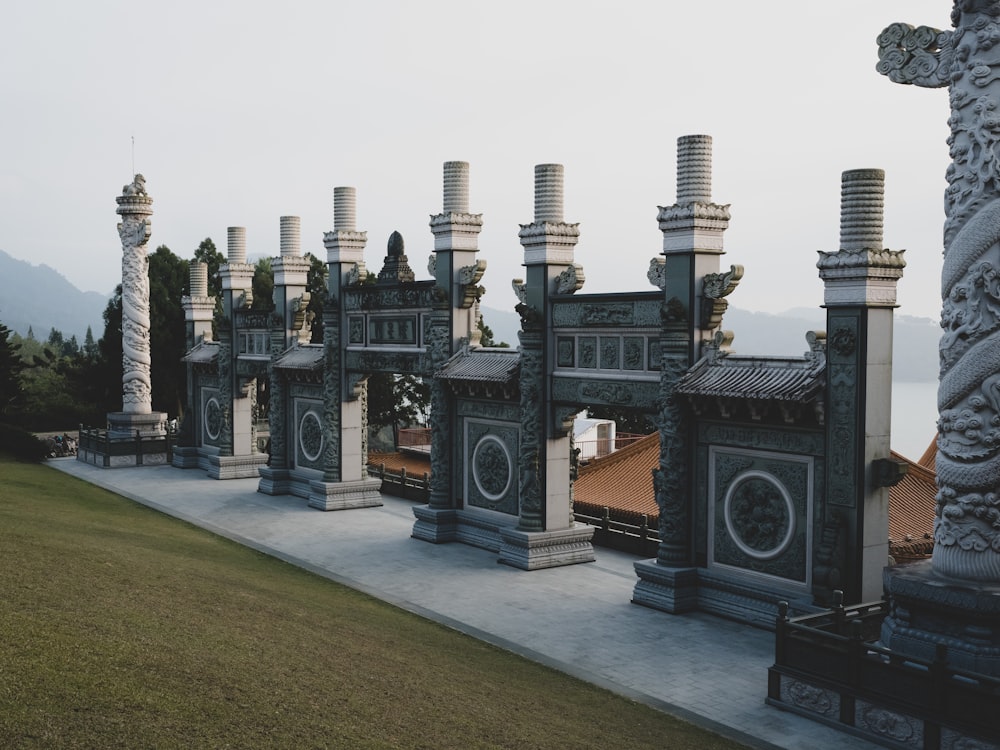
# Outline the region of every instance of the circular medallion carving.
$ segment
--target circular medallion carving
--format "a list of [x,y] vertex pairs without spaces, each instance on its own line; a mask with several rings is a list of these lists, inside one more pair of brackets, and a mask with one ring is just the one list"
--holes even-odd
[[506,445],[498,438],[492,435],[485,435],[479,441],[474,450],[472,459],[473,479],[478,490],[488,499],[494,501],[502,499],[509,489],[513,476],[511,457]]
[[320,456],[323,446],[322,426],[316,413],[311,410],[304,414],[299,423],[298,436],[299,445],[305,458],[311,461],[316,461]]
[[215,397],[211,397],[205,404],[204,419],[204,426],[206,433],[210,439],[217,440],[221,433],[223,417],[221,407],[218,401]]
[[731,483],[725,499],[724,512],[727,530],[732,539],[742,552],[756,559],[766,560],[775,558],[787,549],[792,540],[795,529],[795,510],[788,492],[777,478],[764,472],[750,471],[739,476]]

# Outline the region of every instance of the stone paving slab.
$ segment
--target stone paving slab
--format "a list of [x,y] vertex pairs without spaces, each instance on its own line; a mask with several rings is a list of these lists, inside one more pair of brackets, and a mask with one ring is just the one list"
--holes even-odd
[[167,466],[103,469],[71,459],[50,460],[50,466],[153,508],[362,591],[443,624],[759,748],[876,749],[872,743],[766,705],[767,669],[773,662],[773,634],[703,613],[671,615],[630,603],[635,577],[631,555],[598,548],[595,562],[528,572],[498,564],[496,554],[459,544],[436,545],[411,538],[413,503],[384,495],[383,507],[331,512],[310,509],[299,497],[258,494],[256,479],[212,480],[199,470],[182,470]]

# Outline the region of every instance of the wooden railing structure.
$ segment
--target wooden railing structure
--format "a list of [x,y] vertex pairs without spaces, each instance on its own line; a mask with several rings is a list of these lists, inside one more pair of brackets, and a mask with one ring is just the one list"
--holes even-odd
[[656,556],[659,545],[659,533],[656,525],[650,526],[650,520],[646,514],[617,510],[604,507],[600,516],[589,515],[574,509],[574,517],[577,522],[588,524],[595,527],[592,544],[607,548],[614,549],[647,558]]
[[429,502],[429,475],[426,471],[420,476],[409,475],[404,466],[397,472],[386,468],[384,462],[377,465],[368,464],[368,475],[382,480],[381,492],[397,497],[423,503]]
[[947,647],[940,643],[933,661],[904,657],[877,644],[880,626],[889,606],[884,601],[843,607],[841,597],[831,611],[789,618],[787,602],[780,603],[775,632],[775,663],[769,670],[767,703],[858,735],[888,747],[927,750],[955,747],[960,739],[972,747],[994,747],[1000,736],[1000,679],[953,668],[947,664]]

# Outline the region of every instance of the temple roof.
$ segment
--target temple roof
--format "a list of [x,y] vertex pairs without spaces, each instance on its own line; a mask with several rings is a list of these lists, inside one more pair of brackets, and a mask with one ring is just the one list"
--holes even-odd
[[197,364],[210,364],[216,362],[218,357],[219,347],[218,342],[206,341],[201,341],[188,352],[181,360],[183,362]]
[[751,399],[758,400],[807,402],[813,400],[821,395],[824,382],[825,358],[795,358],[727,355],[704,358],[693,366],[678,382],[677,391],[690,397]]
[[435,373],[435,377],[448,381],[480,382],[506,384],[516,382],[520,360],[518,351],[514,349],[505,349],[481,348],[464,350],[455,354]]
[[[898,483],[889,489],[889,553],[898,561],[928,556],[932,551],[937,489],[933,464],[929,468],[925,463],[927,453],[916,463],[893,451],[891,457],[908,465],[907,472]],[[932,443],[927,452],[931,454],[936,444]]]
[[600,458],[594,459],[581,467],[573,488],[574,506],[578,511],[591,515],[599,515],[604,507],[616,510],[648,515],[652,524],[659,515],[651,473],[659,464],[660,446],[658,433],[652,433],[626,447]]
[[323,365],[324,351],[323,345],[302,345],[290,348],[278,357],[275,363],[275,368],[290,370],[317,370]]

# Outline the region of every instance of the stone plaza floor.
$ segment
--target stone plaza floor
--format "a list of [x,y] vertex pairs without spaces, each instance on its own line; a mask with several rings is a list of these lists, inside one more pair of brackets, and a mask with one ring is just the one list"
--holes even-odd
[[212,480],[199,470],[181,470],[169,466],[103,469],[68,458],[48,462],[54,468],[445,625],[758,748],[858,749],[878,747],[872,743],[766,705],[767,669],[773,662],[774,635],[707,614],[670,615],[630,603],[635,577],[632,556],[598,547],[596,562],[528,572],[497,564],[497,554],[460,544],[435,545],[411,538],[413,503],[384,495],[383,507],[325,513],[308,507],[300,497],[258,494],[256,479]]

